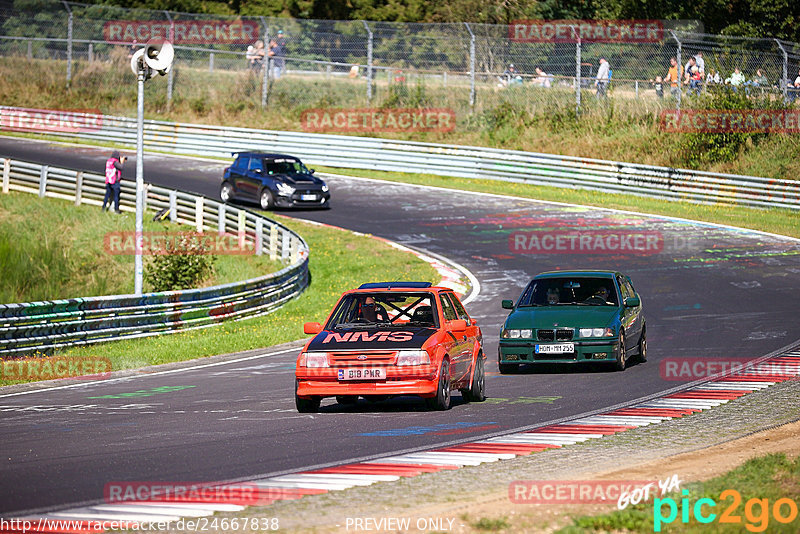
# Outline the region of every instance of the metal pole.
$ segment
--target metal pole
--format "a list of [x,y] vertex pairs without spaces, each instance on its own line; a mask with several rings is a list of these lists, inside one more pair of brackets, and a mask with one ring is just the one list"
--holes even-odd
[[137,103],[137,136],[136,159],[136,204],[135,227],[135,295],[141,297],[143,290],[143,261],[142,257],[143,231],[144,188],[143,175],[143,127],[144,93],[145,71],[146,67],[140,64],[137,79],[138,88]]
[[[173,67],[169,69],[168,75],[167,92],[167,108],[170,109],[173,95],[174,67],[174,64]],[[163,11],[169,21],[170,25],[169,41],[174,44],[174,22],[171,16],[168,11]]]
[[371,102],[372,98],[373,72],[373,34],[366,21],[362,21],[365,28],[368,33],[367,54],[367,101]]
[[67,2],[62,0],[62,4],[63,4],[68,13],[68,24],[67,47],[67,84],[71,83],[72,73],[72,61],[73,39],[73,14]]
[[576,30],[575,26],[571,26],[572,30],[576,37],[576,88],[575,86],[576,94],[576,116],[580,115],[581,103],[581,80],[582,74],[581,70],[582,54],[582,50],[580,34]]
[[[266,108],[268,97],[269,78],[270,62],[268,54],[264,59],[262,66],[263,71],[262,74],[262,86],[261,105],[262,109]],[[265,50],[269,43],[269,29],[263,16],[260,17],[264,30],[264,40]]]
[[88,61],[89,63],[93,63],[94,59],[93,47],[93,43],[89,43],[88,46]]
[[673,30],[670,30],[671,35],[675,40],[677,44],[676,59],[677,63],[678,75],[677,85],[678,89],[676,97],[676,110],[680,111],[681,107],[682,89],[681,85],[682,83],[683,71],[683,67],[681,61],[681,56],[682,44]]
[[470,95],[469,100],[471,108],[474,108],[475,102],[475,73],[476,59],[475,40],[475,36],[469,24],[465,22],[464,24],[470,35]]
[[211,52],[209,54],[209,72],[212,73],[213,73],[214,69],[214,54],[215,53]]
[[782,79],[781,83],[783,95],[785,100],[788,99],[788,56],[786,50],[778,39],[773,39],[776,43],[780,49],[783,55],[782,75]]

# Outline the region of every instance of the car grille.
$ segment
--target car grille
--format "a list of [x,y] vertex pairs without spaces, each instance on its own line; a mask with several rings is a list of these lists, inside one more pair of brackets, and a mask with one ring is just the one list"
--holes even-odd
[[559,341],[572,341],[574,334],[574,329],[560,328],[558,329],[541,329],[537,330],[537,340],[546,342]]
[[577,359],[577,355],[573,352],[574,353],[568,353],[538,354],[534,354],[532,358],[536,361],[545,360],[564,360],[564,361]]
[[[382,366],[395,364],[396,351],[381,351],[377,352],[362,353],[360,352],[333,352],[329,353],[329,361],[331,366],[362,366],[366,365],[375,366]],[[363,359],[358,359],[360,355]]]

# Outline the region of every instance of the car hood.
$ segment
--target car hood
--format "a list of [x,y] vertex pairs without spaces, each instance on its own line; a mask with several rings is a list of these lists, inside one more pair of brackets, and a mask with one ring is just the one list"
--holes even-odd
[[283,174],[278,174],[271,176],[275,179],[291,185],[303,185],[303,186],[315,184],[323,184],[322,180],[310,174],[300,173],[287,173]]
[[588,328],[605,328],[620,317],[620,308],[613,306],[587,306],[565,305],[563,306],[527,307],[517,308],[506,318],[505,328],[524,329],[522,328],[545,329],[557,327]]
[[433,328],[378,328],[324,330],[315,336],[309,343],[307,350],[314,351],[360,350],[367,349],[381,350],[404,349],[420,349],[426,341],[438,331]]

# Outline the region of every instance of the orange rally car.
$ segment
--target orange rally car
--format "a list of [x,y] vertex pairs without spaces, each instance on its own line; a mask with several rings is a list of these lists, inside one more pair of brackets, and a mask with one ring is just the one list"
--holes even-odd
[[387,282],[364,284],[357,289],[344,293],[323,327],[320,323],[304,323],[305,334],[316,334],[306,345],[297,360],[295,396],[298,412],[317,412],[322,398],[334,396],[340,404],[353,404],[361,396],[371,400],[397,395],[417,395],[424,398],[430,409],[449,410],[451,390],[460,390],[465,401],[485,401],[484,354],[482,348],[482,333],[475,320],[470,318],[456,294],[449,288],[432,286],[426,282]]

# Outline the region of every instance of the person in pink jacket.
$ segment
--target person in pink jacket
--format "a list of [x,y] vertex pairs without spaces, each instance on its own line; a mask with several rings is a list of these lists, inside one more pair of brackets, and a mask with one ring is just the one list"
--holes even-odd
[[106,190],[102,208],[105,211],[109,209],[113,198],[116,213],[121,213],[119,205],[120,204],[121,176],[124,165],[127,158],[120,155],[119,151],[114,150],[110,158],[106,161],[105,172],[105,182]]

